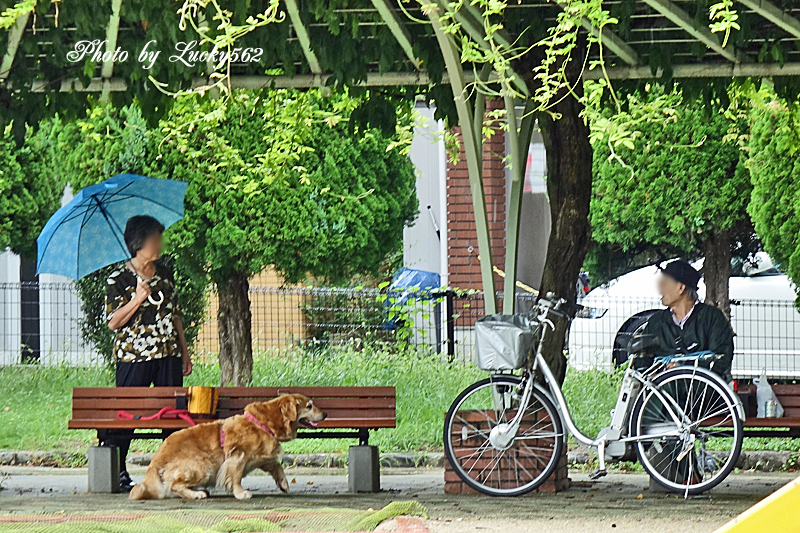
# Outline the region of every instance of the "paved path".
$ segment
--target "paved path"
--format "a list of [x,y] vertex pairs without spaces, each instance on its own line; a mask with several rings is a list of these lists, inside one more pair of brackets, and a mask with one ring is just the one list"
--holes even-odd
[[[124,495],[86,494],[86,470],[21,467],[0,467],[0,513],[104,511],[143,509],[214,509],[261,510],[279,507],[314,507],[327,506],[365,509],[381,507],[390,501],[416,499],[429,509],[432,518],[425,523],[431,533],[482,533],[566,532],[570,533],[604,531],[640,533],[652,531],[671,533],[710,532],[797,476],[790,473],[733,474],[719,487],[704,495],[687,499],[675,495],[649,492],[647,475],[639,474],[612,474],[597,482],[590,482],[585,474],[571,473],[573,488],[560,494],[540,494],[511,499],[500,499],[471,495],[444,495],[443,490],[443,471],[438,469],[390,469],[382,475],[382,492],[378,494],[347,494],[347,479],[342,469],[287,469],[287,477],[292,481],[289,495],[279,494],[271,478],[264,475],[249,475],[242,484],[254,492],[254,499],[244,502],[219,494],[203,502],[183,502],[177,499],[131,503]],[[144,469],[132,470],[134,479],[140,479]]]

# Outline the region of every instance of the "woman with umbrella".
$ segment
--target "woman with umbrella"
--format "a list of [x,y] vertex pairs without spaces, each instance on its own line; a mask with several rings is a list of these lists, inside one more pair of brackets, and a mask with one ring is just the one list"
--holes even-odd
[[[106,288],[106,315],[109,327],[115,331],[113,354],[116,361],[116,386],[182,386],[182,376],[188,376],[193,368],[183,330],[178,303],[175,298],[174,276],[172,271],[158,260],[161,254],[164,226],[153,217],[141,215],[132,217],[127,222],[123,238],[132,258],[109,275]],[[109,438],[108,443],[117,445],[120,450],[120,489],[129,491],[134,485],[125,467],[125,462],[130,444],[130,436],[117,434]]]
[[[37,273],[51,273],[67,276],[77,280],[111,264],[122,263],[108,278],[106,294],[106,315],[109,327],[115,331],[113,357],[116,362],[116,386],[182,386],[182,376],[190,374],[192,367],[182,326],[172,270],[158,261],[162,247],[162,234],[165,228],[181,219],[184,214],[184,199],[187,183],[175,180],[157,179],[131,174],[120,174],[101,183],[84,188],[52,216],[37,239],[38,258]],[[130,490],[133,485],[124,465],[133,431],[109,431],[101,437],[102,444],[119,446],[121,468],[120,485],[123,490]]]

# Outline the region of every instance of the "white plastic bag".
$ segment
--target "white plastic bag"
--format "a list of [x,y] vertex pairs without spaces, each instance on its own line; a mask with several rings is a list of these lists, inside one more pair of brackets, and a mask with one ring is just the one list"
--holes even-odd
[[782,417],[784,413],[784,409],[778,400],[778,399],[768,382],[766,374],[766,369],[763,369],[760,377],[753,380],[757,387],[756,391],[757,407],[757,417],[762,418],[766,417],[765,410],[767,402],[772,401],[776,402],[776,418]]

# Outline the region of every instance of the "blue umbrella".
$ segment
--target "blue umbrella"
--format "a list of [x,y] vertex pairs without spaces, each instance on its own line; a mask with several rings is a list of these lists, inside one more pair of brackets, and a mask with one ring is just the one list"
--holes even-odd
[[127,220],[134,215],[146,214],[155,217],[167,228],[184,216],[183,202],[187,183],[173,180],[157,179],[131,174],[119,174],[99,184],[87,187],[78,192],[71,202],[57,211],[49,220],[37,239],[38,254],[37,274],[46,273],[59,274],[75,279],[79,279],[105,266],[130,258],[123,236]]

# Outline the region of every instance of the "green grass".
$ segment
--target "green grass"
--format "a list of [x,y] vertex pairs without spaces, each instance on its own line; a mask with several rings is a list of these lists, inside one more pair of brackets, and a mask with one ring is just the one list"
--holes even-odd
[[[293,351],[277,355],[257,354],[254,366],[254,386],[396,386],[398,428],[373,431],[369,440],[385,452],[441,451],[442,447],[442,427],[444,415],[452,401],[462,389],[487,374],[475,368],[442,361],[440,356],[408,351],[366,349],[360,353],[336,348],[316,353]],[[96,437],[95,432],[66,430],[71,410],[71,389],[75,386],[113,386],[113,372],[107,368],[87,368],[16,366],[0,368],[0,450],[31,450],[68,452],[79,458]],[[564,391],[577,426],[588,435],[593,436],[608,423],[621,380],[621,373],[608,374],[598,371],[581,372],[569,369]],[[297,440],[285,446],[287,453],[335,452],[347,450],[354,440]],[[800,451],[800,440],[746,438],[744,449]],[[215,385],[219,383],[219,367],[213,362],[195,366],[194,374],[185,380],[186,385]],[[154,451],[159,441],[134,441],[133,450]]]
[[588,436],[595,437],[601,428],[608,426],[610,422],[610,411],[614,408],[622,379],[622,372],[606,373],[598,370],[584,371],[578,371],[569,367],[563,388],[563,390],[571,414],[579,430]]
[[10,367],[0,367],[0,391],[4,392],[0,398],[0,449],[8,450],[73,451],[85,450],[96,433],[91,431],[67,430],[67,423],[71,413],[72,387],[108,386],[113,385],[113,373],[107,368],[38,367],[26,365]]
[[[402,452],[442,450],[442,420],[449,405],[461,390],[474,381],[486,376],[480,370],[460,364],[443,362],[439,356],[413,352],[328,350],[320,353],[297,351],[276,355],[259,354],[256,358],[253,371],[253,386],[395,386],[397,390],[397,428],[372,432],[370,442],[380,446],[381,450]],[[66,430],[71,411],[71,387],[113,385],[113,372],[104,368],[78,369],[59,367],[17,366],[0,368],[0,390],[5,391],[0,406],[0,450],[26,450],[84,452],[96,436],[94,431]],[[315,439],[296,441],[285,446],[285,452],[292,453],[331,452],[345,451],[355,440]],[[215,363],[196,365],[192,375],[185,380],[185,385],[215,385],[219,383],[219,368]],[[132,451],[154,451],[160,442],[139,440],[133,442]]]

